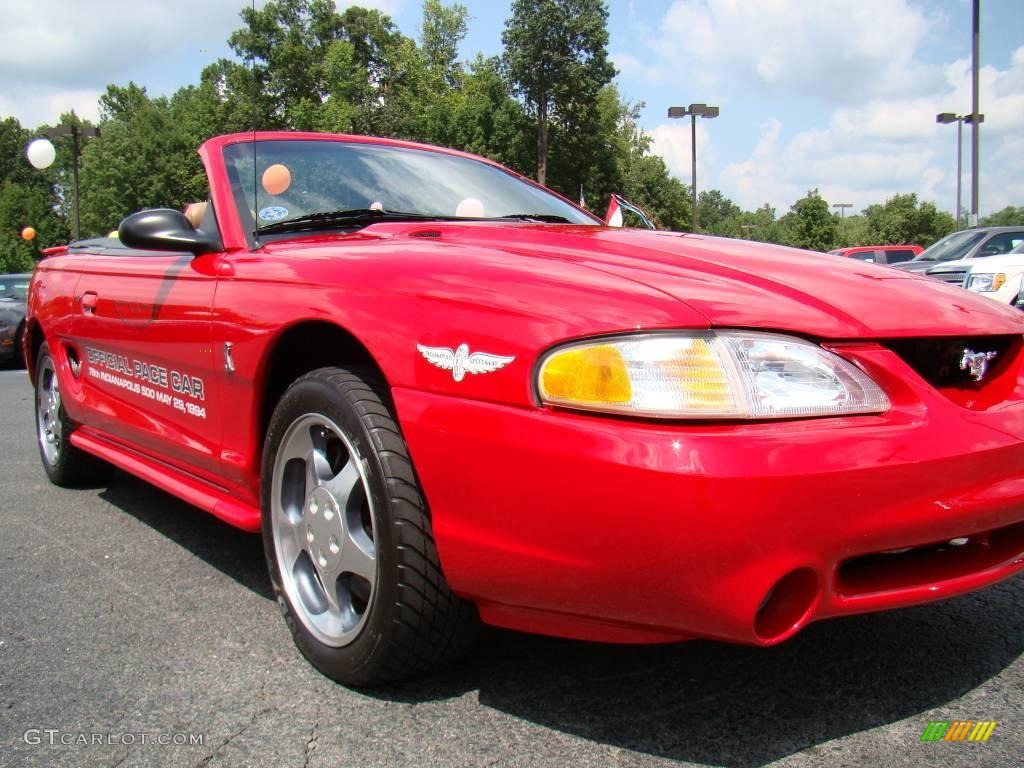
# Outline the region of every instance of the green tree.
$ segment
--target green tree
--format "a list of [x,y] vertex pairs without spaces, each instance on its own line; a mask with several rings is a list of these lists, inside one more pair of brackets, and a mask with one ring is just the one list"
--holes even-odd
[[698,212],[699,224],[701,231],[715,235],[734,237],[738,237],[743,234],[741,216],[742,210],[718,190],[707,190],[698,194]]
[[917,194],[898,194],[886,200],[884,204],[871,205],[863,211],[868,223],[868,237],[872,242],[866,244],[917,244],[926,247],[955,229],[955,221],[951,215],[937,210],[932,202],[918,202]]
[[739,231],[736,236],[755,241],[771,243],[784,243],[784,234],[783,229],[776,217],[775,209],[766,203],[753,212],[743,211],[733,219],[736,223],[735,228]]
[[1007,206],[1001,210],[980,219],[980,226],[1019,226],[1024,225],[1024,206]]
[[150,99],[142,87],[131,83],[124,87],[110,86],[101,98],[101,135],[85,143],[81,157],[81,203],[82,237],[102,235],[117,227],[122,217],[134,211],[149,207],[183,207],[187,202],[205,199],[208,193],[206,179],[195,153],[193,138],[187,134],[167,98]]
[[420,39],[421,49],[428,66],[439,73],[449,87],[456,88],[461,87],[463,70],[458,61],[458,47],[465,37],[468,30],[468,11],[464,5],[457,3],[445,7],[439,0],[424,0]]
[[502,75],[499,58],[486,58],[479,55],[470,63],[464,78],[462,87],[451,100],[450,118],[439,131],[436,142],[490,158],[523,174],[528,174],[532,164],[533,148],[530,138],[530,122],[522,105],[511,96],[509,87]]
[[827,251],[833,248],[838,238],[838,219],[830,210],[828,204],[816,189],[808,192],[807,196],[795,202],[791,208],[791,218],[786,222],[788,231],[785,237],[793,246],[816,251]]
[[[559,122],[586,131],[593,131],[595,105],[601,88],[610,83],[616,70],[607,57],[607,8],[602,0],[515,0],[503,34],[504,64],[517,93],[522,97],[528,113],[536,123],[537,179],[540,184],[547,184],[550,125]],[[573,143],[585,146],[594,135],[572,133]]]
[[[28,163],[25,152],[28,142],[41,134],[25,130],[15,118],[0,119],[0,273],[19,272],[30,269],[40,247],[46,247],[66,240],[68,233],[65,221],[60,214],[59,204],[61,191],[58,183],[61,172],[61,155],[49,169],[37,170]],[[36,238],[27,242],[21,238],[22,229],[29,226],[36,230]]]

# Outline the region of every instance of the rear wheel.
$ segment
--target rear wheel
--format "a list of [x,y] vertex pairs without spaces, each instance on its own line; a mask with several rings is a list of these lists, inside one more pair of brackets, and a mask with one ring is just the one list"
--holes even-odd
[[425,672],[457,658],[470,647],[480,626],[474,606],[451,593],[441,571],[427,510],[404,442],[390,407],[386,384],[371,371],[324,368],[301,377],[285,392],[272,417],[264,447],[262,497],[264,545],[275,593],[299,649],[320,671],[339,682],[355,685],[377,684]]
[[43,466],[50,481],[59,486],[72,486],[88,483],[105,477],[109,472],[111,466],[69,444],[69,438],[75,426],[68,418],[62,404],[59,382],[55,364],[47,344],[43,343],[36,357],[35,404],[37,431],[37,439]]

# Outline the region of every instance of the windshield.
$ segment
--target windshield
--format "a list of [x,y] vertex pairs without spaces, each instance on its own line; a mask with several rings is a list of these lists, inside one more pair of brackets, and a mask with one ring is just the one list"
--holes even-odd
[[29,278],[20,278],[14,282],[0,275],[0,299],[5,299],[23,301],[27,300],[27,294],[29,282]]
[[985,236],[984,232],[966,230],[953,233],[941,239],[924,251],[916,256],[912,261],[949,261],[964,258],[971,249],[975,245]]
[[[541,220],[597,225],[599,221],[547,191],[519,179],[506,171],[477,160],[428,150],[381,145],[317,140],[278,140],[257,142],[255,169],[252,142],[232,145],[223,150],[227,169],[241,217],[255,228],[273,224],[274,231],[286,231],[291,220],[304,219],[338,227],[361,226],[400,215],[404,218],[487,219],[509,217],[534,217]],[[344,217],[319,216],[344,211]]]

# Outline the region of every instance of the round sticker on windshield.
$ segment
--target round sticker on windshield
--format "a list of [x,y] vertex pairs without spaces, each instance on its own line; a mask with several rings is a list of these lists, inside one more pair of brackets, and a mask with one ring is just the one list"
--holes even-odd
[[269,206],[259,210],[259,218],[264,221],[277,221],[286,218],[289,212],[287,208],[280,206]]

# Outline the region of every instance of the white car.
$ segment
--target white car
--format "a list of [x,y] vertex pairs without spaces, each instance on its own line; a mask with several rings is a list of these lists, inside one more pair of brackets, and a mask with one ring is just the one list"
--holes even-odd
[[977,259],[948,262],[930,269],[926,274],[931,277],[955,284],[1005,304],[1016,305],[1020,300],[1020,296],[1024,288],[1024,240],[1008,253]]

